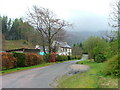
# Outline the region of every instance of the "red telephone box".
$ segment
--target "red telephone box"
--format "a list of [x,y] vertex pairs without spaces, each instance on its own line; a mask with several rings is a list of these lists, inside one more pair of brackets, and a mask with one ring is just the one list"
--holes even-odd
[[51,54],[51,62],[55,62],[55,53],[53,51]]

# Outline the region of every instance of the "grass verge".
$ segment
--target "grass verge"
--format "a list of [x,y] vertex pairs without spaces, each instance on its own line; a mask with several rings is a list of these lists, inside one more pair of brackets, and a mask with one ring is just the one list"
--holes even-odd
[[105,63],[99,63],[91,62],[88,60],[84,61],[77,62],[77,64],[85,64],[90,66],[91,68],[89,71],[81,73],[71,76],[69,76],[65,75],[58,80],[59,85],[57,86],[60,88],[118,88],[118,79],[114,77],[110,76],[104,76],[104,75],[101,71],[104,67],[103,68],[104,64]]
[[0,71],[0,75],[3,75],[15,72],[20,71],[31,69],[36,68],[42,67],[54,64],[56,63],[42,63],[44,64],[37,65],[26,67],[20,67],[7,70]]

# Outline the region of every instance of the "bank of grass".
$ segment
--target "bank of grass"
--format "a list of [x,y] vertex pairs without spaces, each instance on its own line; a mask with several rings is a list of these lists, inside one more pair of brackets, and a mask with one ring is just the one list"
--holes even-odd
[[54,64],[56,63],[42,63],[44,64],[37,65],[26,67],[20,67],[7,70],[0,71],[0,75],[2,75],[15,72],[20,71],[31,69],[36,68],[42,67]]
[[34,48],[34,45],[31,43],[25,40],[3,40],[3,47],[2,45],[3,50],[15,49],[24,48]]
[[72,76],[68,76],[66,75],[62,77],[58,80],[59,85],[57,86],[60,88],[118,88],[118,79],[111,76],[103,76],[105,75],[101,72],[104,67],[104,64],[103,63],[99,63],[91,62],[88,60],[84,61],[77,62],[77,64],[85,64],[90,66],[91,68],[89,71],[82,73],[77,74]]

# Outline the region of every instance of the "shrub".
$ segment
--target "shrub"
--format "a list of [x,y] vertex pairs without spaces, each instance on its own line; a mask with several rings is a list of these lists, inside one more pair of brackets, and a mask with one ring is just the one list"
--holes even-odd
[[76,58],[74,57],[76,56],[72,55],[70,56],[71,60],[74,59]]
[[51,54],[46,54],[45,56],[44,54],[44,59],[46,62],[50,62],[50,58]]
[[106,60],[106,56],[105,58],[104,54],[99,54],[95,56],[95,60],[94,61],[98,63],[104,62]]
[[11,53],[0,53],[2,57],[1,60],[2,58],[1,62],[2,60],[2,70],[8,69],[15,68],[17,64],[17,62],[16,64],[17,60],[14,56],[13,58],[13,54]]
[[80,55],[76,55],[75,59],[76,58],[77,59],[81,59],[81,56]]
[[13,55],[16,59],[17,57],[17,67],[24,67],[25,65],[25,54],[23,53],[13,53]]
[[120,76],[120,72],[119,71],[120,67],[118,61],[118,55],[115,55],[115,56],[105,62],[104,69],[102,72],[106,75],[112,75],[118,77]]
[[71,57],[69,56],[67,56],[69,61],[70,59],[71,61]]
[[70,57],[71,61],[73,59],[81,59],[81,56],[79,55],[71,55]]
[[62,58],[64,61],[68,60],[68,56],[62,56]]
[[44,61],[43,56],[39,55],[35,53],[26,53],[25,55],[26,59],[25,64],[27,66],[31,66],[43,63]]
[[19,67],[30,66],[40,64],[44,62],[43,56],[39,55],[35,53],[25,53],[27,54],[21,53],[17,53],[13,52],[15,53],[0,53],[1,57],[2,56],[1,60],[2,58],[1,62],[2,60],[2,70],[3,70]]
[[59,54],[56,58],[56,61],[64,61],[68,60],[68,56],[60,55]]

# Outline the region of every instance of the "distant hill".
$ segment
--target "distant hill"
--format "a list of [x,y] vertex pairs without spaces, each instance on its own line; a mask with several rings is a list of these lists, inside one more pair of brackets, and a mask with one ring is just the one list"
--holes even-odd
[[91,36],[101,36],[101,32],[104,32],[102,31],[75,31],[77,32],[73,31],[69,31],[68,33],[67,31],[67,36],[66,41],[67,41],[69,45],[73,45],[74,43],[78,43],[82,42],[86,40]]
[[[67,31],[67,36],[65,41],[67,41],[67,43],[71,46],[75,43],[79,43],[84,41],[90,37],[91,36],[101,36],[101,32],[104,32],[102,31],[69,31],[68,33]],[[13,49],[24,48],[35,48],[35,46],[31,43],[25,40],[4,40],[2,44],[3,48],[2,46],[3,50]]]
[[4,50],[12,49],[25,48],[35,48],[35,46],[34,46],[29,42],[25,40],[4,40],[2,44],[3,51]]

